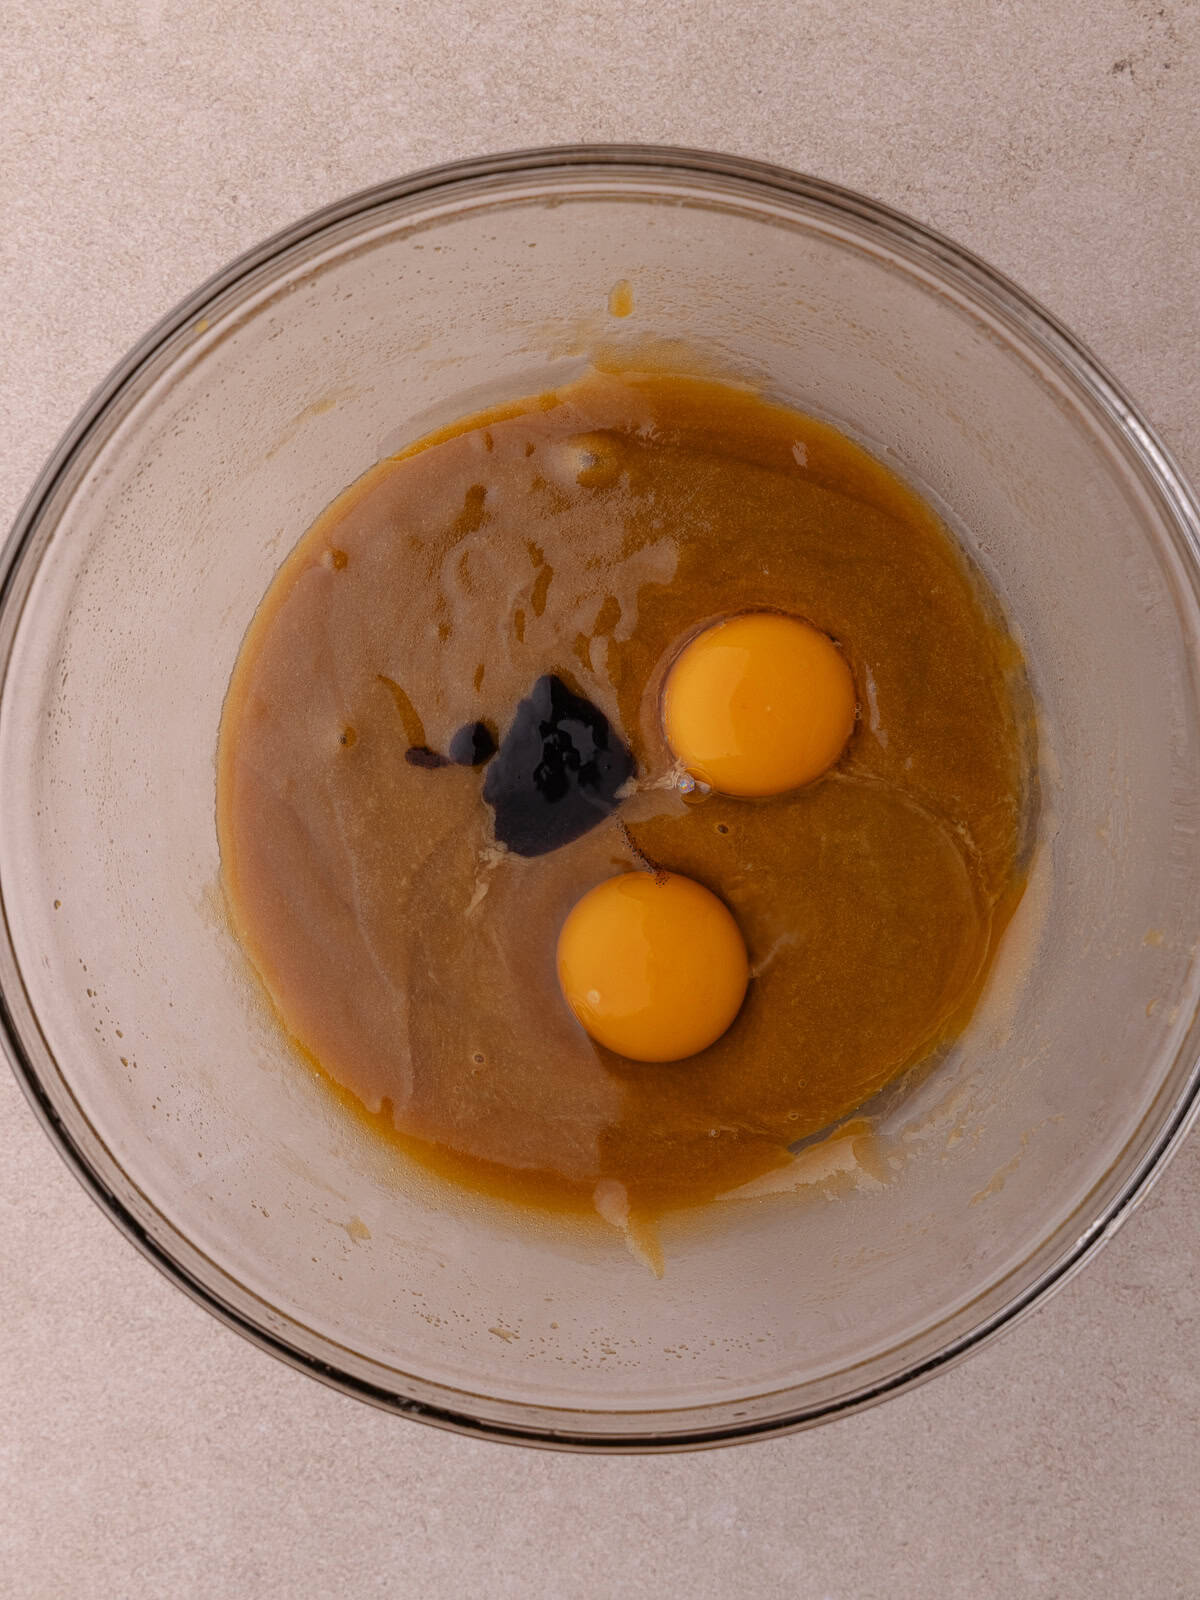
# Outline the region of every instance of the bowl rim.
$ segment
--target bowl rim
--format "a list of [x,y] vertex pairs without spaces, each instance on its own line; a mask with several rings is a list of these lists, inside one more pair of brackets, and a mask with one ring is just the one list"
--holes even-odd
[[[575,174],[637,179],[650,174],[733,184],[739,193],[797,200],[881,234],[915,261],[1010,325],[1061,374],[1069,376],[1101,417],[1124,439],[1166,510],[1182,557],[1200,580],[1200,502],[1157,434],[1090,350],[1042,306],[982,259],[905,214],[838,184],[749,158],[684,147],[641,144],[575,144],[522,149],[432,166],[352,193],[312,212],[235,258],[167,312],[121,359],[85,402],[38,475],[0,552],[0,617],[9,603],[19,567],[59,486],[109,409],[168,342],[227,291],[299,245],[394,202],[505,177],[566,179]],[[636,1430],[637,1411],[607,1414],[631,1419],[628,1432],[603,1433],[570,1426],[588,1412],[562,1410],[563,1427],[506,1423],[397,1393],[313,1356],[245,1314],[173,1256],[130,1211],[68,1128],[24,1047],[8,997],[0,988],[0,1041],[11,1069],[52,1143],[83,1188],[141,1253],[188,1296],[259,1348],[345,1394],[450,1431],[503,1442],[607,1454],[678,1451],[790,1433],[859,1410],[918,1385],[988,1343],[1066,1283],[1110,1238],[1146,1195],[1200,1113],[1200,1057],[1132,1173],[1066,1252],[1020,1293],[985,1320],[917,1363],[837,1399],[800,1407],[781,1416],[663,1432]],[[0,919],[15,971],[19,972],[0,884]],[[516,1408],[547,1413],[552,1409],[512,1402]]]

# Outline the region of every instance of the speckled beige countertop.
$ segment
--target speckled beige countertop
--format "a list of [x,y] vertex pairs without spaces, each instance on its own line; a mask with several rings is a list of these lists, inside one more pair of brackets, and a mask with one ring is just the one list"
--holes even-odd
[[[319,0],[5,0],[0,19],[0,519],[7,525],[43,459],[92,386],[142,331],[202,278],[262,236],[342,193],[447,158],[546,142],[636,139],[716,147],[788,164],[862,189],[951,234],[1022,283],[1080,333],[1138,397],[1193,475],[1200,474],[1200,185],[1200,6],[1193,0],[1015,0],[932,6],[925,0],[649,0],[541,0],[319,4]],[[688,1457],[596,1460],[506,1449],[431,1432],[346,1400],[260,1354],[195,1308],[137,1255],[74,1184],[6,1073],[0,1074],[0,1594],[17,1598],[539,1596],[904,1600],[908,1597],[1193,1597],[1200,1593],[1200,1140],[1194,1138],[1118,1239],[1052,1302],[966,1365],[875,1411],[790,1440]]]

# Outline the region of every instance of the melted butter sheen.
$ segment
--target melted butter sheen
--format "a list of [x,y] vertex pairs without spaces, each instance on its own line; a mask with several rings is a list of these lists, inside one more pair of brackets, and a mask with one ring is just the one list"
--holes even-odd
[[[471,419],[372,469],[318,520],[278,573],[249,630],[227,697],[219,746],[218,817],[224,880],[234,926],[290,1036],[375,1126],[457,1181],[542,1205],[589,1204],[598,1181],[620,1181],[642,1214],[708,1199],[781,1163],[789,1146],[850,1112],[962,1028],[1019,889],[1032,735],[1018,652],[944,528],[915,495],[833,429],[732,387],[693,379],[594,373],[574,386]],[[684,797],[674,786],[659,710],[665,674],[682,645],[713,620],[758,609],[803,617],[839,643],[856,681],[860,719],[837,766],[807,788],[765,800]],[[664,1065],[635,1064],[594,1045],[564,1004],[555,973],[555,942],[570,908],[588,888],[636,862],[630,851],[707,886],[732,909],[746,943],[753,979],[733,1026],[699,1056]],[[601,712],[638,778],[616,811],[542,855],[498,849],[485,767],[413,760],[408,751],[450,752],[464,729],[511,729],[523,698],[550,674]]]

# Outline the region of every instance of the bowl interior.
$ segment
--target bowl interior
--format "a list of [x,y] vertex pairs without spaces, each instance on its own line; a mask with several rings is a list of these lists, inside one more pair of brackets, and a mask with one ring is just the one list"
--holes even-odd
[[[530,163],[381,192],[240,269],[152,342],[65,462],[24,533],[3,614],[6,665],[0,709],[0,878],[9,937],[0,968],[18,1047],[65,1139],[133,1226],[224,1313],[340,1381],[399,1406],[414,1401],[478,1426],[570,1441],[666,1443],[815,1417],[912,1376],[1020,1305],[1055,1276],[1146,1174],[1180,1114],[1195,1053],[1200,801],[1197,572],[1152,443],[1032,313],[905,226],[832,192],[717,165]],[[880,1113],[888,1171],[811,1177],[796,1193],[725,1203],[665,1227],[666,1276],[656,1282],[616,1234],[529,1218],[447,1190],[374,1145],[296,1062],[263,1006],[223,920],[214,819],[215,739],[222,699],[244,631],[277,565],[324,505],[385,452],[484,402],[545,387],[579,369],[591,349],[664,341],[844,427],[936,501],[996,591],[1025,650],[1040,717],[1041,817],[1029,888],[978,1016],[945,1062]],[[608,316],[609,289],[631,283],[633,315]]]

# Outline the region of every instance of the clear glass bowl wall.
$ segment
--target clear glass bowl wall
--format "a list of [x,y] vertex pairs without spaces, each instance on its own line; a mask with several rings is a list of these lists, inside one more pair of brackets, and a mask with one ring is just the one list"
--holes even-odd
[[[1089,358],[1009,285],[917,226],[842,191],[748,163],[661,151],[575,151],[512,157],[425,174],[333,207],[229,270],[153,333],[91,406],[35,491],[11,544],[0,636],[0,876],[6,931],[0,962],[11,1055],[42,1116],[84,1181],[161,1267],[243,1332],[329,1381],[393,1408],[502,1437],[613,1449],[695,1444],[801,1424],[874,1400],[954,1359],[1058,1282],[1134,1200],[1181,1131],[1195,1097],[1200,778],[1196,506],[1152,436]],[[247,974],[222,916],[214,819],[214,747],[222,699],[244,631],[279,562],[324,505],[384,453],[467,410],[569,376],[598,339],[672,339],[861,439],[940,504],[1000,597],[1026,651],[1041,718],[1041,817],[1031,887],[980,1015],[946,1062],[890,1109],[883,1129],[904,1157],[887,1185],[731,1204],[668,1224],[663,1281],[635,1263],[616,1232],[531,1224],[398,1165],[297,1066]],[[620,323],[606,315],[610,288],[631,282],[635,313]]]

